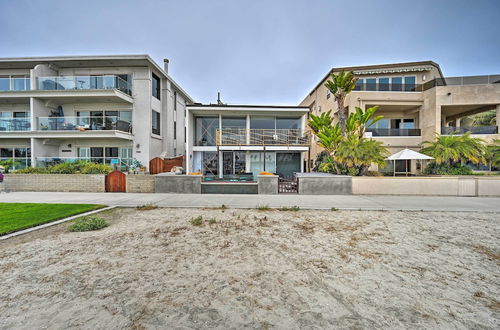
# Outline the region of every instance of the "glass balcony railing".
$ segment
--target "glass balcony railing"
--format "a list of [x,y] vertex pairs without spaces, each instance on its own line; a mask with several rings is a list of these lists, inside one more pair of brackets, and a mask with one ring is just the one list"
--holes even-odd
[[31,122],[30,118],[0,118],[0,132],[24,131],[30,131],[31,129]]
[[469,126],[453,127],[449,126],[451,127],[441,127],[441,134],[444,135],[458,135],[463,134],[467,132],[469,132],[472,134],[498,134],[498,127],[496,126]]
[[10,172],[16,170],[22,169],[31,166],[31,158],[23,158],[15,157],[17,158],[9,157],[0,157],[0,165],[10,168],[7,170]]
[[414,129],[409,129],[387,128],[368,128],[367,127],[366,132],[370,133],[374,137],[395,136],[419,136],[421,135],[421,131],[422,130],[413,128]]
[[30,90],[30,78],[24,77],[0,77],[0,92],[5,91],[21,91]]
[[397,92],[422,92],[424,89],[423,85],[419,84],[403,84],[381,83],[358,83],[354,89],[354,91],[364,91]]
[[99,130],[116,130],[124,132],[131,133],[132,129],[132,125],[129,121],[123,120],[116,116],[82,116],[78,117],[38,117],[37,131],[76,131]]
[[99,90],[116,89],[130,95],[132,89],[131,82],[115,75],[104,75],[102,76],[71,76],[49,77],[41,77],[37,78],[37,88],[40,90]]
[[83,161],[101,164],[106,164],[111,165],[113,160],[118,160],[117,164],[120,167],[124,167],[129,168],[132,164],[134,158],[109,157],[59,157],[56,156],[52,157],[36,157],[36,167],[46,167],[63,163],[70,162]]
[[310,141],[309,136],[306,131],[299,129],[251,129],[229,128],[216,131],[216,145],[274,145],[289,146],[293,145],[298,146],[308,146]]

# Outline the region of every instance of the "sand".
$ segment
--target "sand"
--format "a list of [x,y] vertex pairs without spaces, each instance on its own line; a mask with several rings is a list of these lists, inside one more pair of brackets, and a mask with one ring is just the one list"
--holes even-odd
[[[67,231],[68,223],[0,242],[0,328],[51,329],[81,328],[85,329],[236,328],[317,329],[323,328],[500,328],[500,218],[499,214],[477,213],[333,211],[297,211],[213,209],[158,209],[146,211],[131,209],[115,209],[102,215],[110,221],[110,227],[95,232],[73,233]],[[203,216],[203,225],[194,227],[189,220],[197,216]]]

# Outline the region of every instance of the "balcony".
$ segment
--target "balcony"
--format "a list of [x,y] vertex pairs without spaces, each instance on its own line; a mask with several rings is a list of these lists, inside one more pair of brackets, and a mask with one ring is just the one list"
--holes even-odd
[[21,91],[30,90],[30,78],[24,77],[0,77],[0,92],[9,91]]
[[306,131],[299,129],[249,129],[228,128],[216,131],[216,144],[219,146],[282,146],[309,146],[310,142],[310,138]]
[[132,86],[130,82],[116,75],[106,75],[104,76],[73,76],[51,77],[41,77],[37,78],[37,86],[38,90],[54,91],[55,90],[105,90],[114,89],[119,90],[129,95],[132,95]]
[[421,135],[421,131],[422,130],[413,128],[414,129],[408,129],[388,128],[367,128],[365,132],[370,133],[373,137],[377,137],[398,136],[419,136]]
[[441,127],[441,134],[444,135],[460,135],[469,132],[472,134],[498,134],[498,127],[496,126],[469,126],[453,127],[449,126],[451,127]]
[[381,83],[361,83],[356,85],[354,91],[368,91],[391,92],[420,92],[424,91],[424,85],[420,84],[403,84]]
[[90,131],[94,130],[103,131],[103,130],[108,131],[115,130],[130,133],[132,132],[132,124],[128,121],[122,120],[115,116],[82,116],[78,117],[38,117],[37,130],[42,131]]
[[124,168],[131,167],[133,160],[132,158],[108,157],[60,157],[54,156],[56,157],[36,157],[36,167],[46,167],[55,165],[63,163],[70,163],[78,161],[82,161],[100,164],[106,164],[111,165],[112,160],[118,160],[117,166]]
[[26,131],[30,131],[31,129],[31,122],[30,118],[0,118],[0,132],[5,132]]

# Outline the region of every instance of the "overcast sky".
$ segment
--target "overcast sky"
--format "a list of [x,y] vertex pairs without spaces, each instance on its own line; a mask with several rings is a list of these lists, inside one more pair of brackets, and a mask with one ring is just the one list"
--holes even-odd
[[234,104],[298,104],[331,67],[427,60],[438,62],[446,76],[500,74],[500,0],[401,0],[387,1],[282,0],[217,0],[183,1],[116,0],[54,1],[0,0],[0,57],[120,54],[149,54],[162,66],[164,57],[170,59],[169,73],[197,102],[213,103],[219,90],[223,101]]

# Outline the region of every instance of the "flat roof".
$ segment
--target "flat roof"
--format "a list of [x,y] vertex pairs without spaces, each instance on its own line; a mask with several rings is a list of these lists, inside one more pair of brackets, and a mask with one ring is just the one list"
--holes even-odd
[[62,68],[68,68],[78,67],[83,68],[96,67],[141,66],[147,66],[151,65],[157,71],[172,83],[179,92],[181,92],[191,103],[195,101],[176,83],[174,79],[147,54],[125,54],[121,55],[89,55],[67,56],[51,56],[29,57],[0,58],[0,69],[32,69],[38,64],[48,64],[53,63]]
[[304,114],[309,112],[309,107],[299,106],[270,105],[230,105],[222,104],[224,105],[212,104],[192,104],[187,106],[187,110],[200,114],[202,113],[207,114],[211,113],[213,111],[224,111],[238,113],[236,112],[244,111],[250,113],[272,112],[289,113]]

